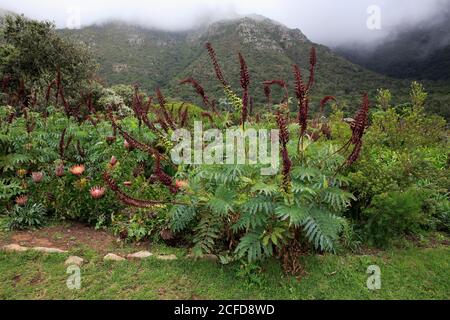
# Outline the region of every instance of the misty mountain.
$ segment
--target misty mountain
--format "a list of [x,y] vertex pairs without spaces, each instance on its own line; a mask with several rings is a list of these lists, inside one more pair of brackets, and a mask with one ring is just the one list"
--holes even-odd
[[400,82],[377,74],[352,63],[334,53],[327,47],[313,43],[299,29],[290,29],[275,21],[259,16],[253,16],[217,22],[194,30],[182,32],[169,32],[135,26],[116,21],[87,27],[77,30],[61,30],[61,33],[84,43],[90,47],[100,64],[99,74],[108,85],[138,83],[146,90],[151,92],[157,87],[161,87],[168,96],[192,100],[195,96],[190,87],[181,87],[177,84],[181,79],[192,76],[200,82],[211,97],[218,98],[222,96],[222,89],[215,77],[213,69],[204,45],[208,40],[214,47],[226,78],[237,92],[240,92],[238,52],[243,54],[249,67],[251,78],[251,93],[257,101],[264,101],[262,81],[274,79],[285,79],[293,89],[292,64],[299,64],[307,78],[309,62],[309,51],[312,46],[316,47],[318,59],[317,76],[317,84],[313,91],[313,96],[328,95],[353,98],[365,91],[373,91],[380,87],[399,88]]
[[450,10],[442,13],[434,19],[423,23],[405,27],[393,33],[384,41],[370,48],[355,44],[338,48],[337,51],[351,61],[374,71],[394,77],[398,78],[407,79],[450,80]]

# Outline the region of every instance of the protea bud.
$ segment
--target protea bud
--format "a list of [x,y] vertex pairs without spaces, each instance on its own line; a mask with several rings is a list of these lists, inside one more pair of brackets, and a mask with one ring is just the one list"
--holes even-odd
[[61,163],[56,167],[55,171],[55,175],[58,177],[60,177],[64,176],[64,165],[65,164]]
[[124,148],[128,150],[128,151],[132,151],[134,149],[132,145],[129,141],[125,139],[124,142]]
[[17,169],[17,175],[21,178],[22,178],[27,174],[27,170],[23,169],[19,169],[18,171]]
[[109,163],[110,165],[110,167],[114,167],[117,163],[117,160],[115,156],[112,156]]
[[32,178],[33,182],[38,183],[40,183],[43,179],[43,173],[41,172],[32,172]]

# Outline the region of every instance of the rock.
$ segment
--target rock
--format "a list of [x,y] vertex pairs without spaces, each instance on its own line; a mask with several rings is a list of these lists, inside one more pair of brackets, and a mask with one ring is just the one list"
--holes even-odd
[[69,251],[62,250],[57,248],[41,247],[33,247],[32,250],[40,252],[49,253],[66,253]]
[[156,258],[160,260],[175,260],[177,259],[176,255],[172,254],[168,255],[158,255]]
[[10,244],[2,247],[3,250],[13,252],[23,252],[28,250],[28,248],[17,244]]
[[146,251],[140,251],[132,254],[128,254],[127,257],[129,259],[144,259],[154,255],[150,252]]
[[126,259],[122,257],[112,253],[110,253],[105,256],[104,256],[103,260],[106,261],[123,261]]
[[84,262],[84,259],[80,257],[76,256],[70,256],[66,259],[65,264],[66,266],[73,265],[81,266]]

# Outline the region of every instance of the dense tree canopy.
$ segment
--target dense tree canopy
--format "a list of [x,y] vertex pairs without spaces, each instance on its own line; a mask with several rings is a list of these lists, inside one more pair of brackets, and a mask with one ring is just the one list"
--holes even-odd
[[29,20],[22,16],[7,16],[1,29],[0,36],[2,44],[0,51],[0,71],[3,75],[8,74],[12,77],[11,85],[17,86],[20,80],[24,81],[27,88],[31,88],[42,91],[54,77],[58,69],[60,69],[66,91],[78,91],[93,75],[97,68],[96,64],[86,47],[81,44],[59,36],[56,31],[53,23]]

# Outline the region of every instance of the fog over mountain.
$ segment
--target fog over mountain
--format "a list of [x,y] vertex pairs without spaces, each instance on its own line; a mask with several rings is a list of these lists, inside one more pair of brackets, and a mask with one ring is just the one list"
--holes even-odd
[[[79,20],[83,26],[102,22],[112,19],[121,20],[148,27],[172,31],[186,30],[216,21],[251,14],[259,14],[280,22],[291,28],[298,28],[312,40],[332,47],[354,42],[367,44],[381,41],[392,34],[395,30],[404,26],[424,25],[432,22],[437,13],[450,6],[450,0],[397,0],[393,1],[381,0],[347,0],[343,1],[325,0],[228,0],[219,1],[193,0],[188,1],[182,0],[149,1],[135,0],[43,0],[39,1],[29,0],[0,0],[0,8],[22,13],[31,18],[53,20],[59,28],[65,28],[79,11]],[[368,30],[367,21],[370,15],[367,11],[372,4],[380,7],[381,30]]]
[[399,78],[442,80],[450,79],[450,8],[446,8],[431,19],[425,23],[417,24],[408,24],[398,27],[394,30],[382,41],[371,44],[366,44],[359,42],[349,44],[345,44],[335,48],[335,50],[350,60],[374,71]]
[[[270,18],[273,23],[280,23],[289,28],[298,29],[312,41],[330,47],[351,61],[377,72],[400,78],[445,80],[450,78],[450,0],[347,0],[343,1],[325,0],[228,0],[220,1],[192,0],[188,1],[182,0],[149,1],[133,0],[46,0],[39,1],[26,0],[0,0],[0,14],[11,11],[40,20],[53,20],[59,29],[104,24],[113,21],[119,21],[143,28],[174,32],[198,29],[205,30],[214,22],[241,18],[247,16],[257,19]],[[379,28],[369,28],[368,23],[373,17],[379,24]]]

